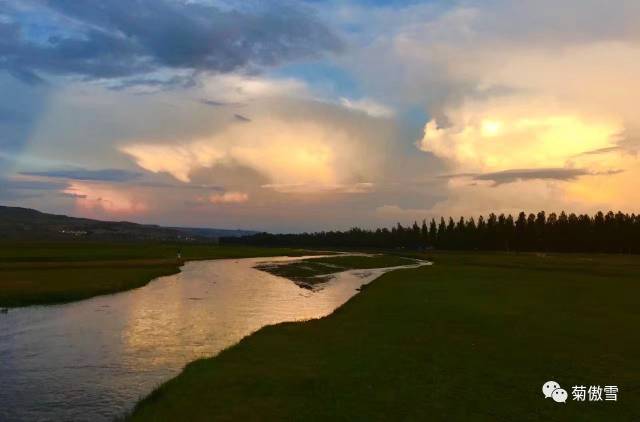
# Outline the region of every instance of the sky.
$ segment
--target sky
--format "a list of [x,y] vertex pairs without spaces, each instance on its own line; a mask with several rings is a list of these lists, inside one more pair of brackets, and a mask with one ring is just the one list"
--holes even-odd
[[168,225],[247,229],[288,232],[387,226],[443,216],[468,217],[498,213],[618,210],[640,213],[640,118],[636,107],[640,90],[640,8],[638,0],[463,0],[404,1],[400,0],[236,0],[0,0],[0,203],[67,215]]

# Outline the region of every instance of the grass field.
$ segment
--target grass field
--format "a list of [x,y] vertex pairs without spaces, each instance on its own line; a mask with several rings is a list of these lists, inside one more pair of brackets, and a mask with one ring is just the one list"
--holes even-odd
[[[640,419],[640,314],[637,307],[640,294],[640,258],[624,256],[442,254],[433,254],[434,266],[390,272],[377,280],[332,315],[325,319],[267,327],[213,358],[196,361],[140,403],[130,419],[134,420],[346,420],[627,421]],[[618,385],[618,402],[578,402],[570,400],[572,385]],[[570,393],[566,405],[543,398],[541,387],[547,380],[555,380]]]
[[[237,247],[197,244],[115,243],[64,242],[48,243],[44,242],[0,242],[0,307],[8,307],[69,302],[103,294],[112,293],[142,286],[157,277],[177,273],[184,260],[255,257],[260,256],[300,255],[305,252],[290,249]],[[177,251],[182,252],[182,260],[177,259]]]

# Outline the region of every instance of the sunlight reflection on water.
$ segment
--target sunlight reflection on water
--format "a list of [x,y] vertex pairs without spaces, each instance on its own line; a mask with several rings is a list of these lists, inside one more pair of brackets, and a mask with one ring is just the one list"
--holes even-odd
[[301,289],[289,280],[254,269],[256,263],[301,259],[281,257],[188,262],[179,274],[160,278],[139,289],[64,305],[15,309],[0,317],[0,420],[110,420],[130,410],[137,400],[147,394],[156,386],[179,373],[184,365],[198,358],[213,355],[263,326],[280,322],[305,320],[327,315],[355,294],[360,286],[373,280],[387,270],[357,270],[340,273],[319,291]]

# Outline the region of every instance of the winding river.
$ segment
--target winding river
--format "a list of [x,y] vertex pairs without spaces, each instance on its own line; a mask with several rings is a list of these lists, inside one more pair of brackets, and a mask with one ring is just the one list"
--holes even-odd
[[234,344],[247,335],[266,325],[289,321],[298,321],[326,316],[354,295],[359,287],[391,269],[355,270],[339,273],[320,290],[313,291],[302,289],[289,280],[254,269],[255,265],[266,262],[297,260],[302,258],[280,257],[189,262],[183,266],[179,274],[159,278],[141,288],[64,305],[19,308],[0,315],[0,421],[59,420],[91,421],[111,420],[128,412],[137,401],[163,382],[177,375],[186,364],[201,357],[209,357]]

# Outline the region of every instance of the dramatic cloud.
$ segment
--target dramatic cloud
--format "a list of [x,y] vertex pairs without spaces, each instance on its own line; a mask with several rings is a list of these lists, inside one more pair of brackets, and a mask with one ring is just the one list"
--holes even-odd
[[138,215],[146,213],[149,209],[147,202],[134,192],[129,190],[115,188],[109,185],[103,184],[93,184],[78,182],[71,182],[67,188],[63,190],[63,193],[75,199],[75,203],[79,210],[85,215],[95,216],[130,215]]
[[621,122],[613,117],[598,115],[581,115],[580,109],[568,110],[554,105],[552,100],[539,100],[528,98],[526,104],[524,98],[517,97],[490,101],[470,101],[459,107],[445,111],[450,124],[445,127],[439,127],[435,119],[427,123],[424,136],[419,145],[421,149],[451,160],[462,170],[495,170],[499,169],[562,166],[570,159],[583,152],[615,146],[615,138],[622,128]]
[[[419,87],[432,94],[427,103],[430,118],[417,145],[422,150],[445,160],[452,172],[470,176],[479,183],[450,179],[448,197],[435,208],[460,210],[466,201],[468,212],[490,204],[498,209],[516,208],[519,204],[548,209],[557,206],[591,211],[597,207],[623,207],[636,193],[618,194],[625,182],[640,171],[640,162],[628,152],[634,150],[627,140],[637,134],[638,119],[633,113],[633,93],[640,93],[640,84],[634,75],[640,72],[640,32],[635,24],[640,18],[638,3],[625,1],[612,3],[596,1],[556,3],[525,1],[514,4],[499,0],[486,3],[468,2],[431,17],[428,21],[407,26],[398,32],[389,48],[395,58],[384,63],[395,63],[402,81],[394,79],[397,92],[414,101]],[[617,183],[618,196],[608,204],[600,196],[586,194],[595,186]]]
[[[325,51],[338,51],[341,47],[341,41],[308,10],[283,2],[237,9],[222,8],[202,2],[186,2],[178,0],[112,0],[107,2],[97,1],[51,0],[47,2],[3,0],[0,4],[3,15],[0,25],[0,66],[22,81],[32,84],[43,80],[38,74],[78,75],[89,78],[111,78],[146,73],[160,68],[189,69],[199,71],[228,72],[254,66],[275,65],[285,60],[316,55]],[[161,84],[156,80],[134,80],[120,86],[124,88],[134,83]],[[40,36],[46,29],[46,36]]]
[[[564,209],[582,213],[611,207],[637,213],[640,202],[640,119],[636,113],[640,86],[640,3],[635,0],[576,0],[362,1],[114,0],[110,2],[58,0],[0,0],[0,68],[0,145],[0,173],[4,178],[67,182],[55,189],[20,189],[4,184],[5,199],[20,204],[92,216],[125,216],[142,221],[289,231],[374,226],[431,217]],[[92,172],[77,169],[124,169]]]
[[[302,99],[284,99],[281,94],[277,97],[266,96],[252,106],[250,121],[236,118],[208,136],[189,137],[164,140],[127,140],[119,149],[132,158],[138,166],[153,173],[167,173],[183,183],[191,182],[197,175],[209,170],[236,172],[238,181],[251,179],[261,187],[289,193],[328,192],[340,193],[370,191],[373,183],[383,175],[381,161],[386,160],[387,140],[385,134],[390,132],[385,123],[362,113],[345,112],[343,108],[334,104]],[[244,86],[265,87],[265,92],[273,92],[267,82],[252,81]],[[279,92],[289,92],[286,87]]]
[[137,143],[123,147],[122,151],[132,156],[140,167],[152,172],[167,172],[182,182],[189,182],[194,171],[200,168],[209,168],[220,165],[249,167],[266,176],[271,183],[282,183],[335,184],[339,182],[338,149],[350,143],[344,134],[334,132],[316,124],[267,120],[253,123],[251,126],[243,125],[232,126],[222,133],[209,139],[200,139],[177,145],[162,145],[146,143]]
[[90,181],[101,181],[124,182],[133,180],[139,178],[142,174],[138,172],[134,172],[118,169],[89,170],[85,169],[62,169],[56,170],[23,172],[19,173],[26,176],[32,176],[68,179]]

